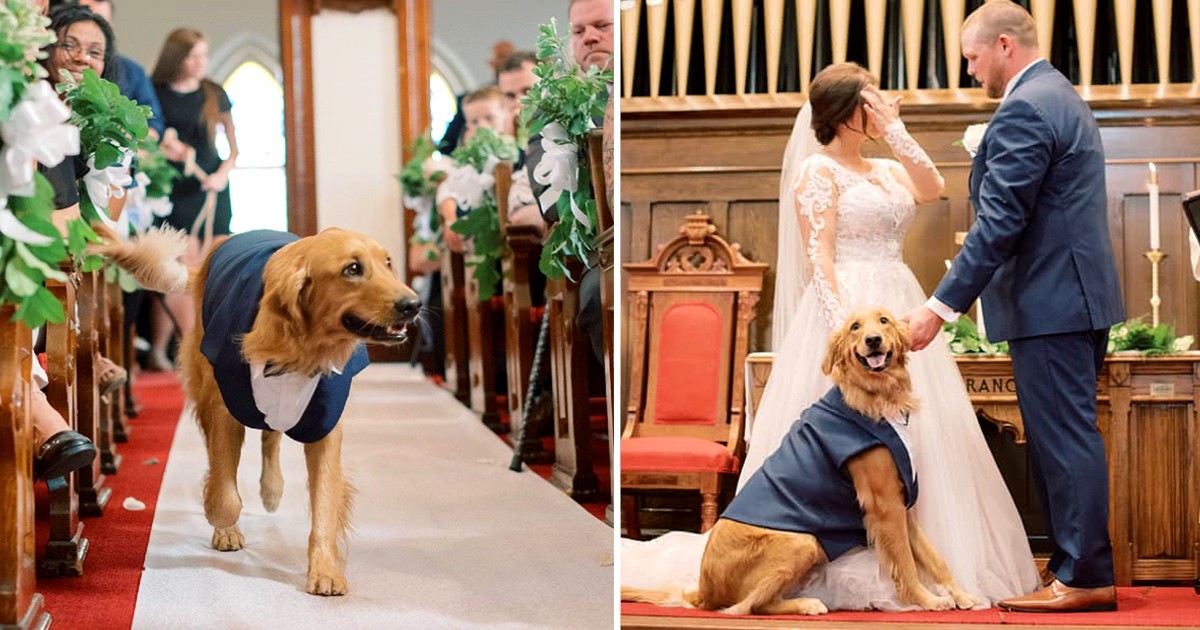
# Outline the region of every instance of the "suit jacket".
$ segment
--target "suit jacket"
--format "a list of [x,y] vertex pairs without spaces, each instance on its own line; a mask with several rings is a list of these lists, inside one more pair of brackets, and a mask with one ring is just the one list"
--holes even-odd
[[[203,336],[200,350],[209,362],[223,400],[231,415],[248,428],[272,430],[255,400],[251,382],[251,368],[241,353],[241,339],[252,329],[264,290],[262,273],[269,259],[276,251],[299,238],[293,234],[268,230],[256,230],[232,236],[211,254],[202,307]],[[364,346],[361,342],[341,372],[323,375],[303,414],[296,425],[284,432],[298,442],[307,443],[319,441],[335,428],[347,401],[353,377],[370,363]]]
[[970,174],[970,194],[976,217],[961,250],[933,295],[957,312],[964,312],[981,293],[990,341],[1107,328],[1125,318],[1108,228],[1104,155],[1099,129],[1089,108],[1062,74],[1044,60],[1036,62],[1020,79],[989,121]]
[[166,129],[160,104],[152,84],[144,69],[135,61],[123,55],[118,54],[116,60],[120,68],[117,81],[119,92],[123,95],[141,105],[149,106],[153,115],[148,119],[148,126],[158,132],[160,139]]
[[855,547],[867,545],[864,514],[845,464],[851,457],[881,444],[890,450],[905,488],[906,507],[913,507],[918,495],[917,483],[908,451],[900,437],[889,422],[869,418],[847,406],[840,388],[834,387],[803,414],[790,430],[777,450],[768,457],[722,514],[722,518],[766,528],[815,535],[830,562]]

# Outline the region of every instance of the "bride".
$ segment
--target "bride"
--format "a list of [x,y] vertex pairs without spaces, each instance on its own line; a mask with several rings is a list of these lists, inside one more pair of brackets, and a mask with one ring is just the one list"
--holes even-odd
[[[886,100],[867,71],[853,63],[829,65],[812,80],[808,102],[798,116],[784,158],[780,191],[779,240],[773,323],[774,365],[753,424],[739,483],[739,490],[778,446],[800,413],[832,387],[820,368],[831,331],[856,307],[880,305],[900,315],[927,301],[918,281],[901,259],[903,237],[919,202],[933,201],[943,192],[943,179],[928,155],[908,134],[898,116],[898,100]],[[1020,517],[983,437],[956,366],[946,344],[937,342],[911,356],[910,373],[921,408],[910,417],[910,452],[921,490],[915,508],[919,523],[964,590],[991,602],[1033,591],[1039,580]],[[871,548],[859,548],[816,570],[794,595],[819,598],[830,609],[905,610]],[[695,588],[706,535],[674,532],[648,542],[621,540],[621,584],[644,588]],[[864,140],[882,137],[899,160],[866,159],[861,154]]]

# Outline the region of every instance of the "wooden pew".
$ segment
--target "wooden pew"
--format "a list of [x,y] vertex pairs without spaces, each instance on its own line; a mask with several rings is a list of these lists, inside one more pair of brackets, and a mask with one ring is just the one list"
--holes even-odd
[[[107,318],[104,296],[104,281],[98,272],[79,273],[80,283],[75,295],[79,326],[77,342],[75,347],[76,407],[76,426],[78,431],[92,441],[98,449],[111,440],[106,437],[101,418],[101,404],[98,383],[98,361],[101,351],[101,340],[105,332],[103,323]],[[79,470],[76,477],[76,489],[79,500],[79,513],[83,516],[101,516],[111,496],[111,488],[105,487],[105,475],[101,468],[101,457],[97,457],[91,464]]]
[[[48,401],[63,417],[72,428],[77,427],[76,388],[76,322],[75,309],[77,273],[67,265],[63,270],[68,273],[68,282],[47,279],[46,286],[63,306],[66,317],[65,323],[46,325],[48,365],[47,372],[49,383],[45,391]],[[50,537],[38,567],[39,577],[81,576],[89,542],[83,535],[84,525],[79,519],[78,500],[75,490],[75,475],[71,474],[48,483],[50,498]]]
[[[124,324],[124,294],[117,281],[106,283],[106,303],[107,311],[106,332],[102,337],[101,352],[108,358],[125,369],[128,374],[132,374],[131,368],[134,360],[131,341],[132,334],[127,334]],[[103,470],[107,474],[115,474],[119,468],[121,459],[116,453],[115,443],[125,443],[129,440],[130,430],[126,409],[132,379],[128,377],[125,386],[112,393],[107,401],[102,401],[102,413],[107,411],[107,421],[111,438],[108,444],[100,446]]]
[[[597,214],[599,221],[596,244],[597,262],[601,269],[601,301],[603,312],[604,356],[606,404],[609,444],[609,461],[614,463],[615,435],[614,410],[615,392],[613,386],[614,310],[615,303],[614,294],[615,271],[614,266],[614,225],[611,207],[611,185],[605,170],[603,129],[592,129],[588,135],[588,157],[593,190],[597,204]],[[613,497],[618,493],[617,480],[619,475],[613,474],[611,480]]]
[[[499,225],[504,243],[502,258],[502,278],[504,306],[504,332],[507,375],[507,390],[506,403],[509,419],[510,440],[515,447],[519,438],[534,353],[540,326],[540,317],[534,318],[531,276],[541,254],[541,243],[537,229],[532,226],[510,224],[508,218],[510,210],[508,200],[514,168],[512,162],[499,163],[494,171]],[[553,461],[553,454],[545,450],[535,429],[524,433],[522,449],[523,461],[527,463],[548,463]]]
[[470,404],[470,387],[468,365],[466,298],[464,276],[464,260],[462,254],[452,252],[444,244],[440,251],[442,292],[442,332],[444,336],[445,358],[445,376],[444,387],[465,404]]
[[[479,415],[482,422],[496,433],[503,432],[497,400],[497,375],[496,356],[497,345],[502,348],[504,331],[502,298],[498,299],[499,305],[491,299],[484,301],[480,300],[480,284],[473,276],[473,270],[464,267],[468,369],[470,408]],[[466,248],[468,253],[473,252],[473,242],[467,241]]]
[[[607,491],[601,490],[593,465],[588,397],[589,393],[588,365],[592,351],[588,337],[575,323],[579,308],[578,284],[565,277],[547,282],[547,307],[549,311],[551,364],[554,404],[555,461],[550,481],[578,501],[589,501],[606,495]],[[571,277],[578,279],[583,275],[582,264],[574,263],[571,267]]]
[[12,322],[16,307],[3,304],[0,308],[0,628],[26,630],[47,628],[51,621],[50,615],[43,610],[43,598],[36,590],[35,564],[36,560],[34,525],[33,435],[29,401],[31,394],[30,360],[31,332],[23,324]]

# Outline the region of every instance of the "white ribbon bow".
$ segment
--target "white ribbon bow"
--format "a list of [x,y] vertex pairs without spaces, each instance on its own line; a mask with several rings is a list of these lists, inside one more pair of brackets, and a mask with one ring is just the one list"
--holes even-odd
[[34,181],[35,160],[45,166],[56,166],[68,155],[78,154],[80,149],[79,129],[67,123],[71,112],[59,99],[48,82],[41,80],[31,84],[19,104],[13,110],[9,120],[0,124],[0,134],[5,146],[0,155],[0,197],[15,195],[29,197],[35,193]]
[[485,191],[491,189],[494,184],[494,170],[500,159],[495,156],[489,156],[482,170],[477,171],[469,165],[457,166],[450,169],[439,191],[438,199],[441,200],[452,196],[464,211],[480,206]]
[[585,213],[577,206],[573,193],[577,192],[579,163],[577,147],[560,123],[553,122],[543,127],[541,144],[544,154],[534,170],[534,178],[537,183],[548,186],[539,197],[540,206],[544,209],[554,207],[563,193],[568,193],[572,215],[586,228],[591,229],[591,224]]
[[114,223],[109,219],[107,211],[111,199],[115,198],[119,199],[125,197],[125,187],[133,181],[130,171],[130,166],[133,154],[130,150],[120,147],[122,156],[119,162],[104,169],[97,169],[94,165],[94,155],[89,157],[87,161],[88,171],[83,178],[89,198],[98,211],[104,221],[111,227],[115,227]]
[[138,172],[133,179],[135,186],[126,190],[127,202],[121,217],[128,217],[129,224],[139,233],[145,232],[152,224],[155,217],[165,217],[171,213],[173,205],[169,198],[153,197],[147,197],[147,189],[150,183],[150,178],[143,172]]

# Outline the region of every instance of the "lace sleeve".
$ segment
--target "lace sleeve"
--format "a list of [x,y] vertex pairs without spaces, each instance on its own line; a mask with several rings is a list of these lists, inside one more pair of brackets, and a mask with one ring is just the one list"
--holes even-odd
[[898,119],[887,126],[884,135],[884,139],[891,148],[894,154],[903,162],[910,163],[915,166],[936,171],[935,165],[921,146],[908,133],[902,120]]
[[836,255],[836,226],[837,218],[836,205],[838,193],[832,174],[827,167],[819,166],[805,171],[795,188],[797,217],[806,253],[812,268],[812,282],[821,303],[823,315],[831,329],[836,329],[845,318],[839,295],[834,267]]

